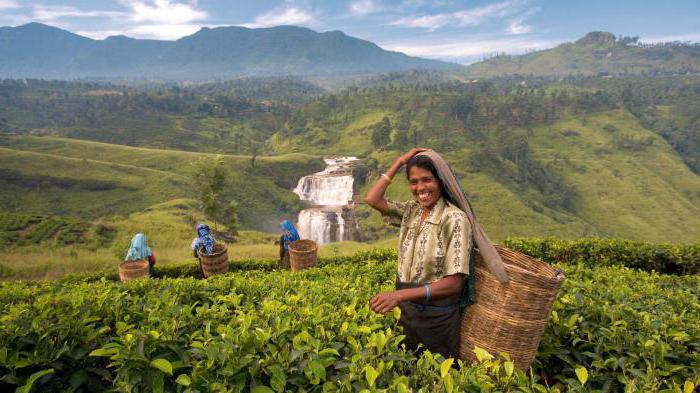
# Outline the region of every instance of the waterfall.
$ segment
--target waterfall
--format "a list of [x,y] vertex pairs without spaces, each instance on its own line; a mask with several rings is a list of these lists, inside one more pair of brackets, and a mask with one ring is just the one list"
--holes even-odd
[[301,211],[298,218],[297,228],[302,238],[314,240],[319,244],[347,240],[352,240],[356,237],[354,229],[355,223],[351,205],[353,197],[353,185],[352,168],[360,161],[355,157],[336,157],[323,159],[327,166],[323,171],[310,175],[302,177],[294,190],[300,199],[311,206]]

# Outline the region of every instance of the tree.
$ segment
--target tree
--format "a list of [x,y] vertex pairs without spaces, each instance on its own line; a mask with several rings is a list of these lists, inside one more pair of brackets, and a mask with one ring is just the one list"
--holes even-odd
[[378,149],[387,146],[390,142],[391,124],[389,119],[385,116],[381,121],[373,126],[372,135],[372,143],[374,147]]
[[471,115],[475,108],[474,101],[473,97],[469,96],[457,96],[449,100],[447,104],[450,112],[456,120],[460,120],[466,125]]
[[255,169],[255,162],[257,157],[260,153],[260,148],[259,144],[253,141],[251,141],[250,149],[251,155],[251,169]]
[[235,226],[237,222],[237,204],[234,200],[226,198],[224,194],[228,183],[227,178],[227,170],[223,159],[220,155],[212,159],[202,159],[192,163],[192,177],[198,200],[201,208],[206,217],[213,220],[215,230],[217,230],[217,222],[222,222],[230,231],[235,231]]
[[409,145],[409,132],[411,124],[410,115],[404,112],[401,116],[397,124],[397,127],[394,134],[393,143],[399,150],[405,150]]

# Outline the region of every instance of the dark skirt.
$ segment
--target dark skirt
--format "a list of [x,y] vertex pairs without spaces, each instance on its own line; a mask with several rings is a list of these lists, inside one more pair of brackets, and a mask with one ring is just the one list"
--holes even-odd
[[[458,295],[437,300],[432,300],[426,305],[424,300],[417,302],[401,302],[399,306],[401,310],[401,315],[399,323],[403,328],[406,338],[404,342],[407,348],[419,354],[426,349],[434,353],[439,353],[445,357],[457,358],[459,353],[459,337],[461,318],[459,303],[461,297]],[[422,284],[396,282],[396,288],[401,289],[422,287]],[[420,343],[424,347],[417,348]]]
[[287,251],[286,249],[283,255],[280,260],[280,264],[281,268],[286,269],[291,269],[290,257],[288,249]]
[[284,269],[289,269],[291,268],[289,251],[284,245],[284,235],[281,235],[279,241],[280,264],[280,266]]

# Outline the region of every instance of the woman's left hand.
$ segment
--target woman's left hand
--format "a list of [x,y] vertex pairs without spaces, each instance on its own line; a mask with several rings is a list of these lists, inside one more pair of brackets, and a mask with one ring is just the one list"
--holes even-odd
[[374,311],[378,313],[384,314],[390,311],[394,308],[399,304],[401,300],[399,296],[396,292],[384,292],[386,293],[381,293],[373,297],[370,301],[370,308]]

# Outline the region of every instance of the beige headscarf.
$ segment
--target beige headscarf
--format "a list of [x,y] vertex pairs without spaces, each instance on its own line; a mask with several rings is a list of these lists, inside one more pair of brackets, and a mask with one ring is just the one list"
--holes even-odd
[[444,159],[437,153],[431,150],[427,150],[418,154],[428,157],[433,163],[438,173],[438,175],[446,190],[457,204],[459,209],[465,212],[470,223],[477,250],[485,262],[490,272],[502,283],[508,282],[509,279],[504,267],[504,264],[502,259],[484,231],[477,222],[474,214],[464,192],[461,187],[456,177]]

